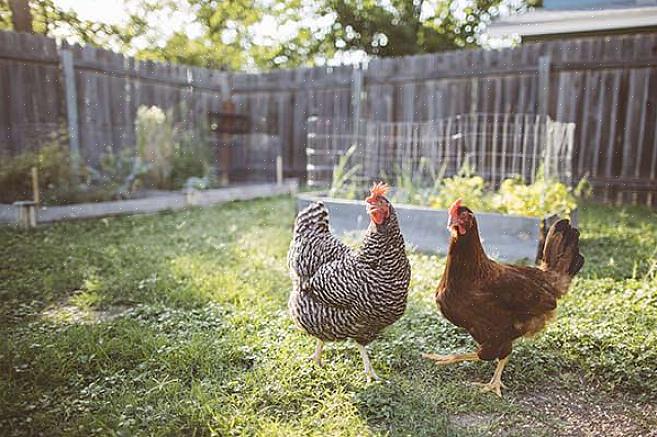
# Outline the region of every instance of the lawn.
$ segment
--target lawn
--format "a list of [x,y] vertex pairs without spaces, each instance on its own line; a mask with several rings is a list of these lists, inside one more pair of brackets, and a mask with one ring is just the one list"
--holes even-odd
[[357,349],[350,342],[329,345],[323,369],[306,360],[314,348],[314,340],[294,328],[285,308],[290,286],[285,260],[294,216],[293,200],[284,197],[153,216],[137,216],[52,225],[29,233],[0,228],[0,435],[176,435],[328,435],[405,435],[556,434],[645,435],[656,432],[657,420],[657,215],[654,210],[586,205],[581,212],[582,251],[587,261],[570,294],[561,302],[558,319],[536,338],[518,342],[504,375],[505,399],[479,391],[468,382],[489,380],[493,370],[492,363],[469,363],[442,368],[420,358],[420,352],[468,351],[474,346],[469,337],[443,320],[436,311],[431,297],[445,262],[443,258],[412,253],[413,281],[407,314],[370,347],[373,365],[386,382],[366,384]]

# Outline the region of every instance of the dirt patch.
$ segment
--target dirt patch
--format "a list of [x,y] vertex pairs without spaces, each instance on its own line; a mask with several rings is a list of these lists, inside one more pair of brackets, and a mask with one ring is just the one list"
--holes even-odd
[[111,321],[121,316],[132,308],[126,305],[116,305],[105,307],[99,309],[93,308],[81,308],[71,303],[69,298],[63,300],[51,305],[41,312],[41,317],[48,320],[62,321],[75,324],[91,324]]
[[492,415],[481,413],[464,413],[450,416],[450,422],[455,425],[459,427],[466,428],[472,428],[476,429],[487,428],[491,426],[494,422],[494,418]]
[[512,401],[520,407],[521,411],[527,411],[528,414],[523,414],[507,426],[503,426],[498,435],[505,435],[521,433],[567,436],[657,436],[657,407],[651,404],[641,403],[624,397],[608,395],[592,386],[584,386],[579,390],[545,387],[537,391],[528,392],[517,397]]
[[518,436],[522,435],[541,436],[602,436],[606,437],[627,436],[657,437],[657,404],[641,401],[628,394],[609,394],[597,387],[587,384],[582,377],[582,385],[576,388],[552,386],[534,387],[530,391],[522,392],[507,390],[502,401],[513,407],[513,412],[500,413],[470,412],[451,415],[450,422],[465,431],[477,434],[497,436]]

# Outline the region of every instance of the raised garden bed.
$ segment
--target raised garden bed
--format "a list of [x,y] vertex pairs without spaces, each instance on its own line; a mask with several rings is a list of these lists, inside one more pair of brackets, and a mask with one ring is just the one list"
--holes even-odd
[[[42,223],[123,215],[154,213],[169,210],[176,210],[196,206],[209,206],[220,203],[236,200],[248,200],[256,198],[295,193],[298,188],[298,181],[293,179],[283,181],[281,185],[272,183],[264,184],[242,185],[233,187],[217,189],[168,192],[158,192],[148,197],[127,200],[77,204],[57,206],[39,207],[37,213],[37,223]],[[13,205],[0,205],[0,224],[18,224],[18,208]]]
[[[504,214],[480,212],[475,211],[479,225],[482,242],[489,256],[506,261],[528,260],[533,261],[537,254],[541,232],[542,219]],[[419,251],[446,254],[450,234],[446,227],[448,217],[447,211],[412,205],[394,204],[399,217],[401,229],[407,244]],[[370,222],[366,213],[365,202],[330,198],[322,193],[302,193],[297,196],[297,206],[300,210],[312,202],[323,201],[329,209],[332,232],[339,236],[358,235],[365,231]]]

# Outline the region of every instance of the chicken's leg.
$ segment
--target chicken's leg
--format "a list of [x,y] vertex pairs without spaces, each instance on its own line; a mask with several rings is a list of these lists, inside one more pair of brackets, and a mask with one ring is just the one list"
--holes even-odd
[[365,374],[367,379],[367,383],[371,383],[372,379],[376,380],[380,380],[380,378],[375,372],[370,362],[366,347],[358,343],[358,347],[363,361]]
[[321,355],[322,356],[323,349],[324,343],[321,339],[318,339],[316,349],[314,353],[309,358],[309,360],[311,360],[315,362],[319,367],[323,366]]
[[435,361],[438,365],[444,365],[456,363],[466,361],[478,361],[479,359],[477,352],[473,352],[471,353],[463,354],[459,354],[445,355],[443,356],[435,354],[427,353],[423,353],[422,357]]
[[482,387],[482,391],[486,392],[491,391],[498,395],[501,399],[502,395],[501,392],[501,388],[505,387],[501,380],[501,376],[504,368],[509,359],[509,355],[503,359],[499,360],[493,376],[489,383],[474,383]]

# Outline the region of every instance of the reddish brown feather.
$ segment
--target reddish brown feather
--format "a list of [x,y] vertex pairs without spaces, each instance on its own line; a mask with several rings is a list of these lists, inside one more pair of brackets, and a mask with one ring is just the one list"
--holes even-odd
[[452,204],[448,210],[448,214],[452,217],[455,217],[457,214],[458,210],[461,206],[462,200],[459,198]]
[[[567,292],[573,275],[583,265],[583,258],[578,250],[578,231],[565,224],[553,226],[546,242],[545,258],[550,259],[538,268],[500,264],[487,257],[481,244],[476,220],[465,235],[452,236],[444,274],[436,292],[436,301],[443,315],[455,325],[466,328],[480,346],[478,353],[480,360],[504,359],[511,352],[513,341],[521,336],[532,335],[541,330],[554,315],[558,299]],[[462,202],[458,200],[448,209],[450,214],[457,214]]]

